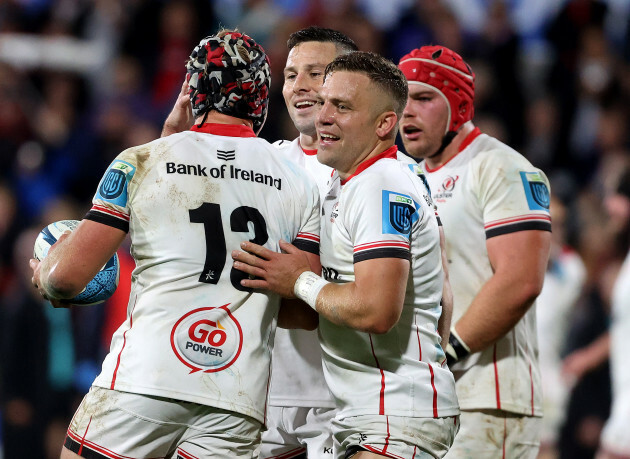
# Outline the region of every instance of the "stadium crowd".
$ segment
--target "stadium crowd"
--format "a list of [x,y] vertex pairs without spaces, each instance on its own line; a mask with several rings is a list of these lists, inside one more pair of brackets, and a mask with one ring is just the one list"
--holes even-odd
[[121,150],[156,139],[181,87],[186,58],[198,40],[222,27],[237,27],[263,44],[273,67],[269,118],[260,135],[270,141],[298,136],[285,110],[281,92],[288,35],[310,23],[343,31],[365,51],[374,51],[396,62],[410,49],[426,44],[442,44],[460,53],[476,71],[475,126],[512,146],[549,176],[552,191],[553,245],[547,280],[538,304],[540,353],[545,397],[546,426],[540,458],[593,458],[611,405],[608,333],[612,287],[628,249],[629,224],[609,217],[605,204],[630,160],[630,5],[624,0],[494,0],[162,0],[12,0],[0,2],[0,199],[0,458],[57,458],[70,417],[98,372],[113,332],[125,316],[132,260],[126,250],[120,250],[122,273],[118,292],[104,304],[87,308],[54,309],[31,287],[28,263],[36,235],[48,222],[81,218],[106,167]]

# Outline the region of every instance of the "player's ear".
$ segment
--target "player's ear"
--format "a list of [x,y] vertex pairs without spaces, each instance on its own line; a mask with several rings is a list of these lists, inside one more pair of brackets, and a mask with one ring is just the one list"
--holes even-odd
[[382,113],[381,113],[377,119],[376,129],[376,133],[379,138],[383,139],[395,135],[398,121],[398,117],[394,111],[387,111]]

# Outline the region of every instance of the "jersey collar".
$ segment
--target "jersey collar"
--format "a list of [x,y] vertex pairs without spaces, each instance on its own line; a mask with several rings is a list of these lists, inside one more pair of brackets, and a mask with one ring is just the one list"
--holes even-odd
[[253,129],[248,126],[242,125],[238,125],[214,123],[205,123],[200,126],[198,125],[193,125],[190,130],[200,132],[217,135],[231,137],[257,137],[253,130]]
[[313,156],[317,154],[317,149],[308,149],[303,147],[300,142],[299,137],[298,140],[298,144],[303,152],[308,156]]
[[373,157],[366,160],[359,164],[354,174],[350,175],[346,180],[341,180],[341,185],[343,185],[349,181],[352,178],[356,176],[360,173],[365,170],[373,164],[381,159],[388,158],[396,159],[398,149],[396,145],[394,145],[383,152]]
[[429,167],[425,160],[425,165],[426,171],[430,173],[435,172],[443,167],[456,157],[460,153],[472,143],[481,133],[480,127],[475,127],[464,139],[458,148],[458,152],[450,158],[443,164],[433,169]]

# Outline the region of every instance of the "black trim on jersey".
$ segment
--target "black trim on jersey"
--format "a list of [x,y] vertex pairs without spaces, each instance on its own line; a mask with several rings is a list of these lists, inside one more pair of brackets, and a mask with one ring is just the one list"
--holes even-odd
[[443,226],[441,219],[439,216],[440,215],[436,215],[437,222],[438,226]]
[[298,239],[293,242],[293,245],[299,249],[316,255],[320,255],[319,248],[319,244],[315,242],[302,239]]
[[522,231],[533,230],[552,231],[551,227],[551,223],[547,222],[537,221],[529,221],[525,222],[522,222],[510,224],[496,228],[486,230],[486,240],[496,236],[512,233]]
[[115,217],[113,217],[97,211],[90,210],[83,218],[89,220],[119,229],[127,233],[129,232],[129,223],[125,221]]
[[353,259],[353,263],[357,263],[363,261],[371,259],[382,258],[399,258],[404,259],[411,260],[411,254],[409,249],[396,248],[390,247],[385,247],[362,251],[358,254],[354,254]]
[[84,444],[82,450],[81,448],[81,444],[77,442],[73,439],[67,436],[64,442],[64,447],[78,455],[80,449],[81,451],[81,457],[87,459],[112,459],[108,456],[106,456],[93,450]]
[[347,449],[346,448],[345,459],[348,459],[352,457],[358,453],[362,451],[368,451],[367,449],[359,445],[351,445]]

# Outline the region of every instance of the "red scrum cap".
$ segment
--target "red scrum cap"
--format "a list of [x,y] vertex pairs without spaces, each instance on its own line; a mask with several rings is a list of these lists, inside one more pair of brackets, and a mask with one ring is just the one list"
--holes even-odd
[[446,101],[449,108],[449,116],[447,126],[447,131],[455,132],[466,122],[472,119],[474,114],[473,100],[474,96],[474,80],[475,76],[471,68],[462,58],[459,54],[443,46],[424,46],[410,52],[400,60],[399,66],[410,84],[416,84],[428,86],[437,91]]

